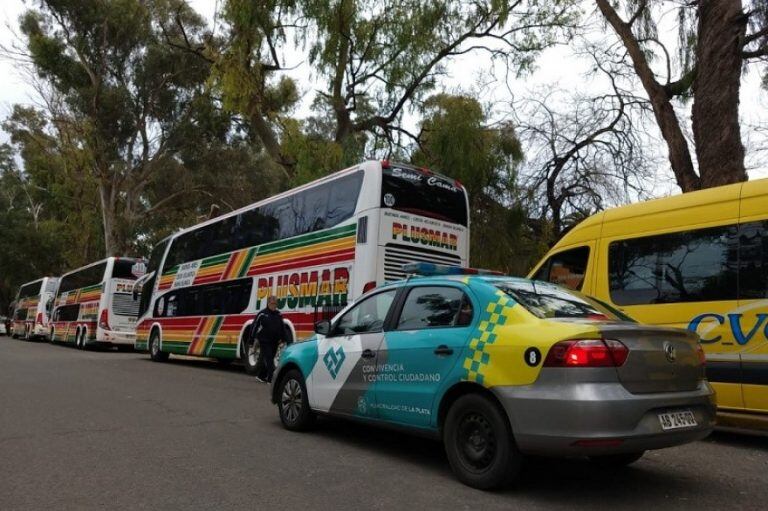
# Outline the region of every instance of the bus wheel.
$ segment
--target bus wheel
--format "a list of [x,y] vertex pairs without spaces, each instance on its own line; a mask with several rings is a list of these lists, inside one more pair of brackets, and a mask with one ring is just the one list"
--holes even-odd
[[152,361],[159,362],[163,362],[168,360],[170,354],[160,351],[160,337],[156,329],[151,335],[149,342],[149,347],[150,357]]
[[259,343],[249,339],[244,341],[241,346],[243,346],[241,356],[246,373],[250,375],[256,375],[257,369],[257,364],[259,353]]
[[83,328],[80,333],[80,339],[79,348],[82,350],[87,350],[87,329]]
[[52,328],[50,331],[49,336],[49,341],[51,344],[55,344],[55,329]]
[[80,335],[81,329],[79,328],[77,328],[75,334],[74,345],[76,349],[80,349]]

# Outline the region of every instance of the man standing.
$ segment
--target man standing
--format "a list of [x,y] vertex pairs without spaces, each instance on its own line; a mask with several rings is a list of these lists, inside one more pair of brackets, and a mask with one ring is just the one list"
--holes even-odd
[[274,360],[279,343],[284,340],[284,325],[282,316],[277,307],[277,300],[276,296],[272,295],[267,298],[267,307],[259,312],[253,324],[252,330],[258,343],[260,348],[258,358],[256,365],[256,379],[261,382],[267,382],[271,381],[275,367]]

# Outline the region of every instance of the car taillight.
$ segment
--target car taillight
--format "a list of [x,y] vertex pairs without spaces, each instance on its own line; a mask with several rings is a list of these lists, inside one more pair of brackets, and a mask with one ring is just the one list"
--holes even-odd
[[103,309],[100,315],[99,322],[99,327],[105,330],[111,330],[111,328],[109,324],[108,310],[107,309]]
[[700,364],[700,365],[705,366],[706,364],[706,355],[701,344],[697,344],[697,353]]
[[42,313],[38,313],[36,317],[36,324],[41,325],[43,324],[43,315]]
[[370,290],[374,289],[376,286],[376,281],[370,281],[365,284],[363,288],[363,293],[367,292]]
[[628,356],[629,350],[626,346],[617,340],[603,339],[586,339],[584,340],[570,340],[558,342],[551,347],[544,363],[544,367],[617,367],[623,365]]

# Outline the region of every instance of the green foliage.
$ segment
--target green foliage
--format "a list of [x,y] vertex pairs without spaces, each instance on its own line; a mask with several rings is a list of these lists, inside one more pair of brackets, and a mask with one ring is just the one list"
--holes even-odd
[[438,94],[425,100],[419,147],[412,156],[413,162],[459,180],[469,192],[472,223],[470,257],[473,265],[501,270],[515,274],[524,274],[543,250],[529,241],[521,241],[531,237],[526,225],[526,213],[520,205],[519,196],[520,192],[516,187],[516,167],[523,157],[521,146],[512,126],[505,124],[489,127],[487,117],[480,103],[472,97]]

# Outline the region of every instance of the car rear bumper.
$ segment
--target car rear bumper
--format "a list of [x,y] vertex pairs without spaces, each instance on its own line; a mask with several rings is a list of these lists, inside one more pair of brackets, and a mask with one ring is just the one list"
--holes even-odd
[[[714,427],[716,408],[713,390],[705,380],[694,391],[645,394],[632,394],[617,382],[578,383],[543,381],[520,387],[498,387],[493,389],[507,411],[518,448],[524,453],[545,455],[574,456],[613,454],[664,448],[691,442],[707,436]],[[698,426],[664,431],[661,425],[659,413],[689,410],[694,414]]]

